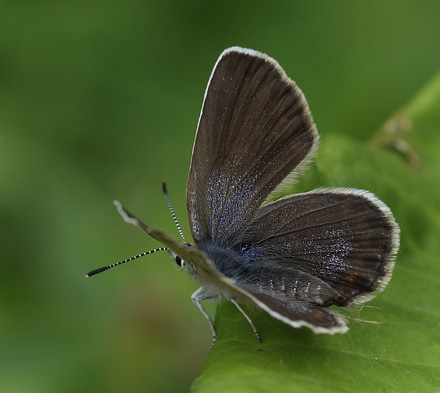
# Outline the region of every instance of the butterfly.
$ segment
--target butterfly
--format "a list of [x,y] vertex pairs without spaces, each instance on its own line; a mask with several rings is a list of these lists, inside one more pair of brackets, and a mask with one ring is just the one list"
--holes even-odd
[[307,102],[302,92],[275,60],[264,54],[250,49],[231,47],[221,54],[214,67],[206,90],[193,148],[186,193],[189,224],[195,244],[181,243],[159,230],[148,226],[126,210],[119,202],[114,202],[125,221],[138,226],[165,246],[180,267],[188,272],[201,286],[192,296],[192,300],[209,322],[214,344],[216,340],[215,326],[200,301],[229,299],[248,320],[257,338],[261,341],[258,330],[240,305],[255,305],[294,328],[305,326],[317,333],[345,333],[348,329],[344,317],[328,308],[333,305],[343,307],[353,304],[362,304],[384,289],[390,279],[399,245],[399,228],[390,209],[370,192],[348,188],[328,188],[287,196],[272,202],[273,197],[300,175],[317,151],[319,136]]

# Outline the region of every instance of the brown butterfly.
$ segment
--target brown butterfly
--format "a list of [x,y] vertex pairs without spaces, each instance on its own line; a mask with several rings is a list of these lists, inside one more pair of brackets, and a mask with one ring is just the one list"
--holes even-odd
[[[348,329],[342,316],[328,309],[332,304],[343,307],[353,303],[364,303],[384,288],[390,279],[394,264],[394,257],[399,247],[399,228],[389,208],[370,192],[347,188],[329,188],[293,195],[268,203],[268,199],[300,174],[317,150],[319,136],[304,95],[274,59],[254,50],[232,47],[222,53],[216,63],[207,86],[194,144],[187,186],[187,205],[190,226],[195,245],[178,242],[161,231],[147,226],[116,202],[119,211],[125,220],[140,227],[151,236],[167,247],[156,250],[168,250],[182,269],[186,270],[201,285],[191,298],[209,322],[215,344],[216,334],[213,323],[200,301],[226,298],[233,302],[248,320],[260,341],[259,332],[239,304],[256,304],[274,317],[294,327],[307,326],[317,333],[344,333]],[[91,271],[89,276],[119,264]]]

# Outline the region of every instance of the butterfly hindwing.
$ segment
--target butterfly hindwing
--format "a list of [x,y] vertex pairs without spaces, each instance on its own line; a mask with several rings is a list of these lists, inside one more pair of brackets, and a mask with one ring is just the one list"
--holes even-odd
[[375,292],[383,288],[389,280],[393,265],[393,259],[398,247],[399,230],[390,210],[370,192],[348,189],[325,189],[286,197],[262,207],[247,227],[234,247],[241,259],[253,261],[248,264],[246,278],[237,284],[249,291],[256,291],[279,296],[283,299],[327,306],[334,304],[341,306],[354,302],[363,303]]

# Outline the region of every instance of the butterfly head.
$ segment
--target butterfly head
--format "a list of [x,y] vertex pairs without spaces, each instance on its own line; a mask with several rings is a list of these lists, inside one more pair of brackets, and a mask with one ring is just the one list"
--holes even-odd
[[168,250],[169,253],[171,257],[176,263],[178,267],[184,270],[186,270],[186,264],[184,260],[178,255],[172,251],[170,250]]
[[[191,274],[191,275],[195,275],[196,274],[196,270],[193,264],[189,261],[176,254],[175,252],[169,249],[168,248],[168,252],[173,260],[174,260],[179,268]],[[189,243],[184,243],[184,245],[188,247],[193,245]]]

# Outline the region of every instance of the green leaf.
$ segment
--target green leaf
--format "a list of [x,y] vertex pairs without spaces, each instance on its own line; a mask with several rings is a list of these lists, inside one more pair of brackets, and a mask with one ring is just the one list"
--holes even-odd
[[231,303],[224,302],[218,306],[216,317],[218,342],[211,350],[200,375],[193,384],[192,393],[252,392],[439,392],[440,386],[440,198],[440,75],[409,104],[387,122],[370,145],[338,135],[325,135],[316,160],[292,191],[297,192],[324,186],[352,187],[371,190],[391,208],[401,229],[401,245],[392,279],[385,291],[363,307],[343,311],[350,318],[348,323],[350,330],[344,335],[317,335],[305,328],[294,329],[258,310],[248,310],[264,341],[258,344],[248,323]]

